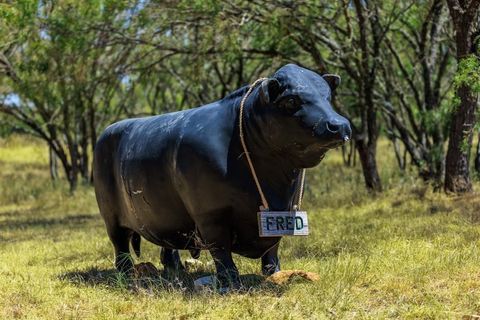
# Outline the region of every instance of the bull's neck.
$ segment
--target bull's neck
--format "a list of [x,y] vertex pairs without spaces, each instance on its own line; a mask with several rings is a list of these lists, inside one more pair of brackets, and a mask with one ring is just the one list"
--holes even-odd
[[296,168],[290,159],[267,143],[264,137],[268,136],[268,126],[264,125],[264,121],[259,114],[258,109],[263,107],[259,102],[259,98],[252,97],[252,99],[247,99],[244,109],[243,125],[245,142],[253,163],[256,173],[271,209],[272,210],[285,210],[289,204],[284,201],[292,197],[295,187],[295,182],[300,172],[300,168]]

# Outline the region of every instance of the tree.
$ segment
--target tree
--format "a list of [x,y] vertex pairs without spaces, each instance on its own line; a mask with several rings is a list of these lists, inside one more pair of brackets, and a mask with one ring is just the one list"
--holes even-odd
[[[345,80],[345,85],[340,89],[341,99],[336,99],[335,104],[345,116],[349,118],[353,127],[355,146],[358,152],[363,171],[365,182],[368,189],[378,191],[383,190],[378,171],[376,157],[376,148],[380,130],[380,126],[378,118],[379,105],[375,93],[379,78],[382,45],[393,24],[413,4],[397,5],[397,2],[384,4],[374,1],[344,1],[321,6],[315,1],[308,2],[302,6],[298,6],[297,12],[292,14],[286,29],[299,46],[310,56],[317,70],[321,72],[340,72]],[[325,29],[326,24],[331,27]]]
[[[479,60],[474,51],[476,49],[473,42],[474,28],[479,11],[480,5],[480,0],[447,0],[447,1],[455,32],[455,39],[457,54],[458,74],[456,80],[456,94],[457,100],[452,113],[452,117],[446,161],[445,188],[445,192],[461,193],[470,192],[472,188],[469,172],[469,163],[472,140],[476,117],[476,112],[477,96],[480,85],[478,84]],[[471,81],[476,78],[477,81]]]
[[[442,184],[443,180],[446,136],[446,131],[449,118],[448,109],[448,96],[453,78],[452,57],[450,47],[448,11],[442,0],[434,0],[426,3],[416,4],[392,27],[392,32],[386,36],[385,48],[382,59],[382,80],[379,84],[378,93],[383,102],[383,112],[388,135],[395,145],[397,140],[401,141],[412,162],[418,169],[420,175],[425,181],[432,182],[437,190]],[[394,149],[400,162],[404,161],[404,157],[398,153],[400,148]],[[401,167],[405,167],[405,163],[400,163]]]
[[[475,100],[475,77],[478,73],[478,59],[473,54],[473,35],[478,0],[448,2],[450,20],[445,0],[411,1],[381,1],[359,0],[330,2],[281,0],[277,1],[213,0],[185,1],[124,1],[94,0],[83,2],[68,0],[53,1],[25,0],[0,6],[0,74],[5,76],[0,81],[0,111],[7,115],[16,128],[41,137],[50,146],[52,157],[52,177],[56,177],[56,158],[74,190],[80,178],[86,182],[90,180],[92,155],[98,131],[120,118],[151,115],[202,105],[215,100],[261,76],[270,74],[283,64],[293,62],[321,73],[339,73],[344,81],[332,98],[333,105],[351,121],[354,133],[349,159],[358,153],[367,189],[382,190],[376,157],[377,138],[385,131],[391,140],[401,169],[406,168],[408,156],[422,178],[439,186],[445,167],[444,157],[450,121],[452,127],[447,163],[451,168],[447,178],[468,185],[465,181],[471,137],[467,127],[473,130],[472,106]],[[455,80],[450,35],[452,22],[456,31],[458,70]],[[454,88],[457,92],[458,105],[450,118],[449,100]],[[461,171],[461,179],[450,177],[455,168]]]
[[[56,2],[43,1],[38,3],[31,0],[18,3],[2,10],[8,29],[17,31],[11,62],[17,72],[18,79],[11,77],[7,88],[2,92],[3,100],[0,104],[0,110],[12,117],[22,125],[24,130],[43,139],[60,160],[72,191],[77,187],[79,175],[87,183],[90,179],[90,160],[99,129],[121,112],[128,100],[129,87],[122,82],[134,60],[133,55],[134,46],[116,45],[111,40],[116,36],[114,31],[127,33],[131,32],[128,11],[130,7],[112,2],[90,1],[85,3],[68,1]],[[15,97],[16,103],[8,103],[8,97]]]
[[[354,131],[355,144],[359,153],[367,188],[378,191],[382,189],[376,161],[376,145],[379,133],[379,126],[377,118],[377,107],[374,97],[374,90],[377,80],[381,43],[392,22],[389,20],[398,18],[400,10],[396,10],[392,5],[382,21],[380,13],[383,8],[377,2],[363,1],[353,1],[353,6],[347,2],[323,4],[313,1],[298,2],[284,1],[262,3],[256,2],[237,1],[230,3],[220,1],[215,15],[239,27],[232,33],[244,43],[234,47],[239,48],[244,52],[256,53],[286,61],[299,63],[321,73],[340,72],[345,76],[347,84],[344,91],[352,94],[342,109],[342,113],[351,119]],[[345,89],[350,86],[354,86],[352,90]],[[335,25],[330,23],[336,21]]]

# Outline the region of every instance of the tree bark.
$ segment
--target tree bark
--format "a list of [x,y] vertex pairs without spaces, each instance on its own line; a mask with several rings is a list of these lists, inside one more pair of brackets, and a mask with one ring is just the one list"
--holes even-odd
[[77,144],[72,145],[74,146],[70,146],[71,167],[69,168],[67,177],[69,182],[70,190],[71,193],[74,193],[76,191],[78,184],[78,176],[79,168],[78,164],[79,162],[78,155],[78,151],[77,153],[78,148]]
[[89,168],[89,136],[87,130],[87,126],[85,117],[80,119],[80,131],[81,137],[80,142],[81,148],[81,154],[79,158],[80,164],[80,173],[85,184],[89,183],[90,179]]
[[457,90],[457,94],[461,101],[460,105],[457,110],[453,115],[449,138],[448,149],[446,159],[445,192],[462,193],[473,191],[469,172],[469,163],[473,132],[476,117],[475,113],[477,97],[471,91],[469,87],[463,85]]
[[382,191],[382,186],[377,167],[376,158],[376,148],[369,144],[367,144],[362,140],[358,140],[355,144],[358,151],[366,186],[370,190],[380,192],[378,191]]
[[57,156],[52,148],[53,147],[49,147],[49,165],[51,180],[55,182],[57,179],[58,181],[58,169]]
[[[374,89],[376,81],[378,58],[380,54],[381,32],[378,16],[378,8],[374,5],[370,8],[367,2],[363,2],[358,0],[353,1],[357,15],[359,30],[359,42],[361,54],[360,65],[361,74],[358,87],[361,91],[360,97],[362,102],[362,127],[361,134],[362,138],[357,140],[356,144],[363,170],[366,186],[370,190],[378,192],[383,190],[377,167],[376,158],[376,149],[379,130],[377,119],[377,112],[374,100]],[[372,35],[371,41],[369,43],[367,27],[369,23]]]
[[[469,163],[473,133],[476,117],[476,112],[477,96],[467,84],[461,84],[456,91],[456,96],[460,99],[460,103],[453,113],[449,137],[449,141],[446,162],[445,183],[444,188],[446,193],[464,193],[472,191],[472,186],[469,171]],[[455,38],[457,50],[457,65],[475,51],[472,45],[472,38],[474,19],[477,15],[480,4],[480,0],[460,1],[448,0],[449,11],[452,18],[454,27],[456,34]]]
[[93,157],[95,149],[95,147],[97,139],[96,127],[95,118],[95,111],[92,105],[92,103],[90,103],[88,115],[89,119],[90,135],[90,144],[91,148],[92,160],[90,174],[90,184],[94,185],[93,184]]
[[480,132],[478,135],[478,139],[479,139],[477,143],[476,153],[475,160],[474,165],[475,163],[475,169],[478,175],[479,173],[480,175]]

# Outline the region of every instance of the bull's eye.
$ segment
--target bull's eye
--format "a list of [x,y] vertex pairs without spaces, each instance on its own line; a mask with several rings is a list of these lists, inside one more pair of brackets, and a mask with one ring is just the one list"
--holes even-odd
[[296,100],[294,97],[290,97],[283,99],[280,103],[280,107],[284,110],[288,112],[294,112],[299,109],[300,105],[300,103],[297,98]]

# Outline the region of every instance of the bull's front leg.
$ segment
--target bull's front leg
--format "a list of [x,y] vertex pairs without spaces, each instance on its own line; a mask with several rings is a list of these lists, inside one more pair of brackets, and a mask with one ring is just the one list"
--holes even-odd
[[240,282],[239,273],[237,268],[233,260],[231,251],[224,248],[215,248],[210,250],[209,250],[214,260],[216,268],[217,273],[217,277],[219,281],[222,288],[225,287],[238,288],[241,286]]
[[261,259],[262,265],[262,274],[268,276],[280,271],[280,264],[278,256],[278,250],[279,244],[278,242],[275,246],[270,249],[263,255]]

